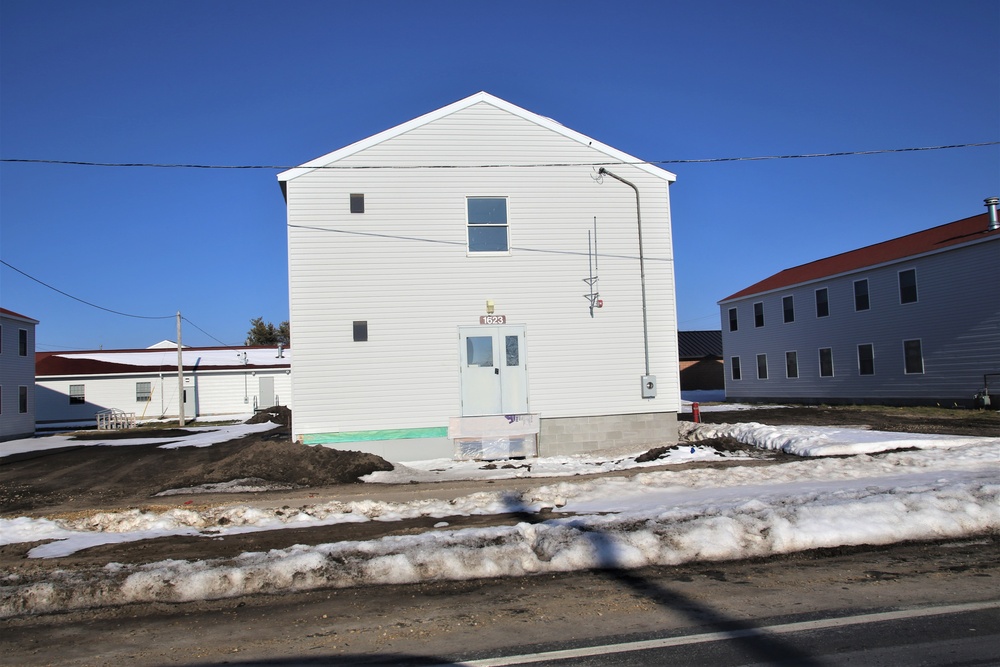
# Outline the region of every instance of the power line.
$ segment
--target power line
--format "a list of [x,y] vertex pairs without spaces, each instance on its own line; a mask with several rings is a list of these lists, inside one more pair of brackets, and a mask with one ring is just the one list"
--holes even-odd
[[139,319],[170,319],[175,317],[175,315],[157,316],[148,316],[126,313],[101,306],[72,295],[57,288],[23,271],[1,259],[0,263],[35,282],[62,295],[94,308],[122,316]]
[[[928,151],[990,146],[999,145],[1000,141],[969,143],[931,146],[799,154],[707,158],[695,159],[641,160],[633,162],[617,161],[601,162],[481,164],[459,165],[323,165],[307,168],[321,170],[404,170],[427,169],[478,169],[568,167],[581,166],[592,167],[623,165],[667,165],[798,159],[870,155]],[[298,168],[303,165],[227,165],[184,163],[165,163],[135,162],[127,163],[45,159],[11,158],[0,158],[0,162],[7,163],[132,168],[210,169],[234,170],[286,170]]]
[[[177,315],[153,316],[146,316],[127,313],[104,307],[85,300],[70,294],[51,285],[0,259],[0,263],[35,282],[62,295],[94,308],[122,316],[139,319],[155,320],[164,319],[173,319]],[[188,323],[196,329],[224,347],[234,348],[240,346],[230,345],[225,343],[203,329],[186,317],[182,316],[182,320]]]

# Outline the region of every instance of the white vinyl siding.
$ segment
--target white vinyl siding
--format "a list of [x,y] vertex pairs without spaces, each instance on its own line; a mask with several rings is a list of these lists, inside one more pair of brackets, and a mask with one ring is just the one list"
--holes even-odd
[[[530,410],[545,418],[677,411],[679,391],[668,182],[636,167],[621,165],[610,169],[636,184],[641,193],[649,325],[650,367],[658,382],[657,399],[642,399],[639,382],[644,370],[642,310],[634,191],[610,177],[597,184],[590,163],[607,156],[544,127],[482,102],[341,159],[339,166],[360,165],[579,163],[575,166],[547,168],[319,170],[287,180],[290,308],[296,348],[294,392],[296,434],[442,426],[460,413],[458,325],[476,325],[490,299],[509,324],[525,324]],[[509,251],[501,256],[467,255],[467,197],[502,192],[509,205]],[[604,305],[592,318],[579,286],[587,271],[588,233],[596,216],[600,244],[600,291]],[[365,191],[371,203],[361,225],[333,203],[347,191]],[[352,343],[350,322],[364,319],[372,333],[365,346]]]

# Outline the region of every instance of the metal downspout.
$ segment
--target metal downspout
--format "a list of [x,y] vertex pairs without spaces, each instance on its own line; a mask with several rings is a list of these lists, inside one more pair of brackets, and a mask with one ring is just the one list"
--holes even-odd
[[644,263],[643,242],[641,222],[641,218],[640,197],[638,188],[631,182],[601,167],[598,172],[599,175],[607,175],[629,186],[634,190],[636,199],[638,231],[639,255],[641,282],[642,311],[643,323],[643,335],[645,362],[645,375],[649,377],[650,373],[649,349],[647,315],[647,307]]

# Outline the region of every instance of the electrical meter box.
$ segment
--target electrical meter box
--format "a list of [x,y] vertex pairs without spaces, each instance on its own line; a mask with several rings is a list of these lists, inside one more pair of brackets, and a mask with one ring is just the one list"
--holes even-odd
[[645,375],[641,377],[642,385],[642,398],[656,398],[656,377],[652,375]]

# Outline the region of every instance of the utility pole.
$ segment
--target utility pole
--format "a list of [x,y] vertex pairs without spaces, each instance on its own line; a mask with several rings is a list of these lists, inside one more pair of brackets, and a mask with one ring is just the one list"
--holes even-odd
[[185,427],[184,401],[183,363],[181,333],[181,325],[182,317],[179,310],[176,315],[177,319],[177,352],[178,374],[178,391],[179,413],[179,427]]

